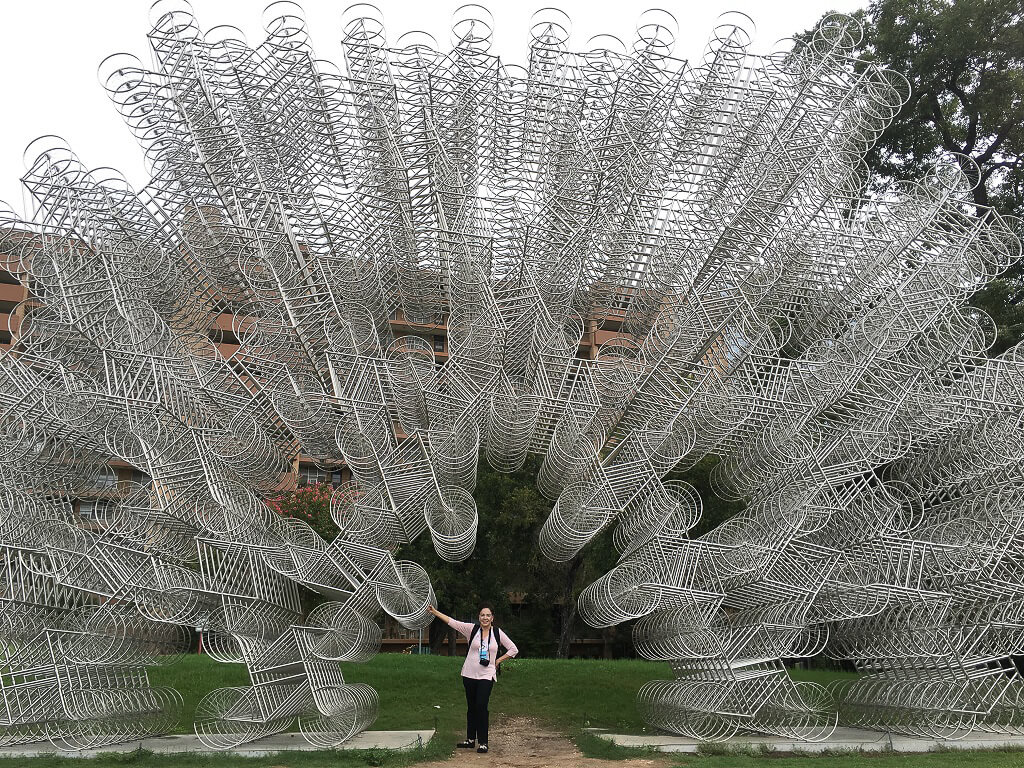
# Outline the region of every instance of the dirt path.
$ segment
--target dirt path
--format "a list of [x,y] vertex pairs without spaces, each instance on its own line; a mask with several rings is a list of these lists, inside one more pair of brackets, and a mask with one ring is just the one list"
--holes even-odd
[[619,761],[612,761],[585,757],[570,740],[563,736],[543,728],[530,719],[519,717],[511,717],[501,721],[496,729],[493,720],[488,755],[478,754],[473,750],[455,749],[456,754],[449,761],[418,764],[420,768],[454,768],[472,765],[482,768],[502,767],[515,768],[615,768],[664,768],[672,762],[668,756],[656,756]]

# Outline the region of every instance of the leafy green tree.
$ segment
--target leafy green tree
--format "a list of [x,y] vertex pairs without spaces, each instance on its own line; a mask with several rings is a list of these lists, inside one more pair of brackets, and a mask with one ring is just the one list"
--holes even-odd
[[[526,595],[528,617],[537,646],[546,654],[566,659],[569,655],[572,643],[581,628],[577,613],[577,599],[582,589],[613,566],[617,558],[608,534],[600,536],[574,558],[564,563],[552,563],[541,554],[538,544],[540,530],[554,505],[539,494],[534,485],[540,459],[531,459],[524,471],[510,475],[500,475],[487,470],[481,472],[484,487],[497,492],[494,498],[483,497],[477,500],[493,508],[496,514],[486,533],[492,560],[512,590]],[[557,624],[557,635],[552,631]]]
[[728,501],[717,496],[712,487],[710,478],[711,472],[720,460],[717,456],[706,456],[694,465],[686,469],[675,470],[669,474],[668,479],[685,481],[695,488],[702,501],[702,515],[696,526],[689,532],[691,537],[695,538],[711,530],[743,510],[745,506],[742,502]]
[[[333,489],[328,483],[319,483],[310,485],[305,485],[266,500],[271,509],[280,516],[306,522],[317,533],[328,542],[333,541],[339,531],[330,513],[330,500]],[[303,586],[299,591],[302,613],[306,615],[327,598]]]
[[[1024,7],[1019,0],[873,0],[866,10],[855,14],[864,25],[864,36],[855,55],[905,75],[911,85],[911,96],[865,158],[874,176],[868,187],[876,191],[891,181],[919,179],[943,153],[956,153],[967,158],[961,165],[976,184],[972,194],[980,216],[988,206],[1005,215],[1024,216],[1024,23]],[[1019,278],[1024,268],[1020,263],[971,297],[970,303],[993,316],[1000,335],[991,352],[997,354],[1022,339],[1024,285]]]
[[[495,607],[499,625],[514,630],[517,642],[529,656],[568,656],[572,642],[581,628],[577,613],[578,592],[614,565],[617,556],[607,535],[600,537],[569,563],[554,563],[545,559],[538,548],[539,531],[554,505],[536,490],[535,481],[540,464],[539,457],[530,457],[523,469],[507,475],[493,471],[481,460],[475,496],[479,519],[479,537],[473,554],[463,563],[448,563],[438,558],[427,535],[402,548],[397,556],[417,561],[428,570],[442,611],[469,620],[481,602],[491,602]],[[450,635],[436,622],[431,627],[430,641],[436,651]],[[512,594],[523,596],[522,604],[509,599]]]
[[971,305],[980,308],[993,318],[999,331],[994,346],[988,351],[994,356],[1019,343],[1024,337],[1024,287],[1019,276],[1015,278],[1006,277],[994,280],[977,292],[970,299]]
[[858,55],[905,75],[911,84],[911,96],[867,157],[869,166],[884,179],[919,179],[942,153],[958,153],[975,161],[981,174],[973,194],[977,206],[993,206],[1002,213],[1020,215],[1024,210],[1024,166],[1020,163],[1024,148],[1024,8],[1018,0],[876,0],[869,5],[864,20],[865,33]]
[[[493,603],[501,626],[506,626],[529,656],[568,657],[573,642],[583,628],[577,609],[579,592],[614,566],[618,558],[609,528],[568,563],[553,563],[542,556],[538,544],[540,530],[554,505],[536,490],[535,481],[542,460],[531,455],[523,469],[511,474],[496,473],[481,459],[474,496],[478,506],[479,534],[476,549],[466,561],[452,564],[438,557],[427,533],[396,551],[396,557],[416,561],[429,571],[441,611],[471,621],[481,601]],[[267,501],[279,515],[304,521],[329,542],[339,531],[330,514],[331,487],[325,484],[303,486]],[[717,459],[709,458],[686,470],[671,475],[695,485],[704,502],[704,516],[693,536],[706,531],[733,515],[743,505],[718,499],[711,489],[709,475]],[[430,626],[428,640],[435,654],[445,642],[454,642],[454,636],[437,621]],[[607,631],[619,653],[628,648],[629,629],[627,625]],[[314,593],[302,590],[304,610],[309,610],[321,600]]]

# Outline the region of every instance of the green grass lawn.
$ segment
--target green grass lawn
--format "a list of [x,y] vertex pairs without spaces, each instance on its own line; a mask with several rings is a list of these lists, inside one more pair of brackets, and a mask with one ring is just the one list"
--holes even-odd
[[[639,719],[634,702],[635,693],[647,680],[672,676],[668,665],[632,660],[603,661],[581,660],[521,659],[505,668],[491,699],[491,712],[530,715],[562,729],[579,728],[589,725],[633,733],[643,733],[644,723]],[[379,729],[463,728],[466,703],[459,673],[463,659],[426,655],[380,654],[365,665],[343,665],[344,676],[347,682],[363,682],[375,688],[380,696],[380,715],[373,727]],[[153,668],[150,672],[151,684],[176,687],[186,702],[178,732],[192,733],[192,714],[201,698],[214,688],[249,684],[243,665],[220,664],[205,656],[190,656],[174,666]]]
[[182,715],[175,732],[180,733],[194,733],[193,725],[196,708],[200,700],[208,693],[217,688],[237,686],[248,686],[250,682],[246,667],[241,664],[227,664],[219,663],[205,655],[190,655],[169,666],[150,667],[149,672],[150,685],[175,688],[185,700]]
[[[672,675],[668,665],[628,660],[606,661],[582,660],[523,659],[515,661],[505,669],[492,694],[490,706],[493,720],[503,714],[532,716],[562,730],[593,726],[640,734],[644,727],[634,704],[636,691],[648,680]],[[464,727],[465,701],[460,675],[462,660],[436,656],[406,656],[381,654],[366,666],[346,668],[346,679],[375,685],[381,695],[380,728],[414,727],[433,727],[433,717],[445,725],[450,717],[459,730]],[[413,693],[406,698],[402,690]]]
[[[645,728],[634,704],[636,691],[648,680],[672,676],[668,665],[632,660],[603,661],[583,660],[522,659],[505,668],[491,699],[492,722],[497,723],[502,715],[528,715],[574,737],[587,725],[627,733],[643,733]],[[365,665],[343,665],[344,676],[347,682],[363,682],[375,688],[380,696],[380,715],[372,728],[384,730],[437,729],[437,740],[448,746],[460,738],[465,725],[465,699],[459,673],[463,659],[424,655],[380,654]],[[220,664],[204,656],[190,656],[177,665],[150,670],[152,684],[174,686],[182,695],[186,704],[178,732],[192,733],[192,712],[207,691],[220,687],[249,684],[243,666]]]
[[[634,701],[637,690],[648,680],[672,677],[668,664],[634,660],[564,660],[519,658],[506,667],[491,697],[491,712],[532,716],[562,730],[598,727],[625,733],[644,733],[645,725],[638,715]],[[390,730],[446,727],[451,716],[461,729],[466,708],[459,672],[463,659],[428,655],[380,654],[366,664],[342,666],[347,682],[363,682],[375,688],[380,696],[380,715],[373,728]],[[175,687],[186,701],[178,732],[192,733],[192,714],[204,694],[218,687],[248,685],[248,678],[242,665],[218,663],[206,656],[189,656],[176,665],[150,669],[151,684]],[[849,673],[818,670],[792,670],[793,678],[825,683],[838,677],[854,677]]]
[[[407,753],[392,753],[380,750],[294,753],[265,758],[244,758],[228,756],[158,756],[143,752],[102,757],[83,763],[79,760],[48,757],[0,761],[0,768],[70,768],[111,768],[121,766],[164,768],[345,768],[369,765],[401,766],[428,759],[443,759],[451,753],[454,742],[462,737],[465,721],[465,701],[459,674],[462,658],[381,654],[365,665],[343,665],[346,681],[371,684],[380,694],[380,716],[372,728],[386,730],[436,729],[436,736],[425,748]],[[491,697],[491,728],[500,731],[503,716],[526,715],[574,739],[587,755],[614,759],[637,755],[638,751],[618,748],[583,731],[587,727],[604,728],[614,732],[639,734],[647,731],[633,703],[637,691],[647,680],[672,677],[668,664],[635,661],[520,659],[507,667]],[[730,768],[810,766],[845,768],[960,768],[1024,768],[1024,752],[945,752],[911,756],[890,754],[834,754],[823,757],[750,754],[714,754],[721,751],[712,745],[704,754],[675,756],[675,765],[696,768]],[[176,687],[185,699],[185,712],[178,731],[192,733],[192,715],[199,700],[212,688],[249,684],[243,666],[220,664],[204,656],[189,656],[177,665],[151,669],[151,683]],[[824,683],[850,674],[823,670],[793,670],[794,678]]]

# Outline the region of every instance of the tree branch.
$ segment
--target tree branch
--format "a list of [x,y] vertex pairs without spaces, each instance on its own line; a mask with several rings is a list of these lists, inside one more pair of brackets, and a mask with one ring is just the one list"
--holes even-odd
[[962,150],[962,148],[955,144],[948,121],[943,113],[936,92],[929,92],[927,95],[928,101],[931,107],[933,123],[939,131],[942,136],[943,142],[943,146],[947,151],[967,153]]
[[955,95],[960,102],[962,108],[969,116],[969,120],[967,132],[964,145],[964,153],[969,154],[970,150],[974,147],[977,141],[977,132],[980,114],[978,110],[974,109],[973,104],[967,93],[954,82],[946,82],[946,87]]
[[1009,161],[993,163],[989,164],[982,174],[982,181],[986,180],[996,171],[1007,168],[1011,169],[1016,168],[1019,164],[1019,159],[1015,159],[1013,162]]
[[990,146],[974,160],[980,165],[989,161],[994,155],[1000,146],[1008,137],[1013,127],[1013,123],[1008,123],[1003,125]]

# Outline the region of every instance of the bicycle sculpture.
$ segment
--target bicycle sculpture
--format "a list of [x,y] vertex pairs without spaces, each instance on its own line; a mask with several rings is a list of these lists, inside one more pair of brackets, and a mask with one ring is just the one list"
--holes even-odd
[[[35,206],[30,222],[7,214],[0,239],[4,267],[29,287],[11,350],[0,357],[3,595],[2,740],[84,748],[162,732],[177,721],[180,696],[149,684],[145,668],[182,650],[181,627],[202,627],[212,656],[248,667],[250,686],[213,691],[196,712],[196,731],[207,746],[224,749],[299,724],[312,743],[336,745],[372,723],[378,702],[372,689],[344,682],[337,661],[363,662],[379,649],[381,609],[409,628],[426,626],[432,586],[422,567],[393,558],[393,549],[427,533],[441,557],[458,562],[473,551],[478,522],[473,493],[479,455],[501,472],[543,455],[537,486],[556,503],[538,544],[549,558],[567,561],[609,526],[622,559],[580,596],[582,615],[596,628],[634,619],[639,652],[671,663],[676,679],[646,684],[638,700],[651,724],[708,741],[746,730],[811,740],[829,736],[837,723],[944,737],[1019,727],[1022,686],[1009,657],[1024,647],[1024,356],[1019,347],[989,360],[994,325],[964,299],[1021,255],[1011,222],[970,204],[977,173],[963,157],[942,160],[926,178],[863,198],[863,155],[909,95],[902,76],[850,58],[858,26],[834,16],[791,51],[755,57],[742,26],[720,26],[699,63],[673,58],[672,18],[646,12],[630,44],[603,37],[574,53],[564,15],[547,9],[536,16],[525,69],[490,54],[491,20],[479,5],[457,10],[448,51],[418,32],[389,43],[372,9],[357,5],[345,15],[341,68],[315,58],[298,7],[286,2],[267,8],[266,40],[253,49],[230,29],[203,34],[186,6],[159,3],[153,13],[152,66],[120,54],[103,62],[100,79],[145,150],[153,180],[138,194],[112,171],[87,171],[58,139],[46,136],[30,147],[25,185]],[[330,508],[341,533],[327,542],[304,523],[274,514],[263,499],[293,482],[298,454],[328,468],[349,467],[353,480],[335,491]],[[700,495],[669,472],[716,455],[715,488],[746,510],[701,536],[688,535],[702,516]],[[82,525],[69,502],[115,459],[144,471],[153,482],[124,488],[92,524]],[[853,661],[864,674],[843,688],[793,682],[782,661],[821,654]],[[413,328],[446,327],[451,356],[441,361],[421,335],[394,335],[393,319]],[[299,584],[330,598],[308,617],[300,613]],[[580,341],[607,335],[593,359],[579,357]],[[209,340],[230,321],[237,352]]]

